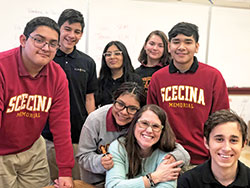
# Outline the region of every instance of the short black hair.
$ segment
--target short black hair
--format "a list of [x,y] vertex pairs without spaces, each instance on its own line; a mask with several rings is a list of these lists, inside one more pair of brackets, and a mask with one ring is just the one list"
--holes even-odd
[[60,28],[67,20],[69,23],[70,24],[75,23],[79,23],[81,24],[82,30],[81,29],[82,33],[85,26],[84,18],[82,14],[78,11],[73,9],[65,9],[61,14],[58,20],[58,24]]
[[225,110],[220,110],[215,112],[211,115],[208,118],[204,125],[204,136],[206,139],[208,144],[209,140],[209,136],[212,130],[218,125],[229,122],[235,122],[239,124],[240,130],[242,134],[242,146],[244,146],[244,144],[247,138],[247,126],[243,119],[234,112],[229,110],[227,110],[223,109]]
[[168,35],[169,41],[170,41],[179,34],[182,34],[186,36],[193,36],[196,42],[200,41],[199,40],[198,26],[197,26],[194,24],[185,22],[181,22],[177,24],[169,31]]
[[58,33],[58,41],[60,37],[60,30],[58,24],[52,19],[48,17],[35,17],[26,24],[23,34],[28,38],[31,32],[32,33],[35,29],[36,31],[37,27],[42,26],[46,26],[54,30]]

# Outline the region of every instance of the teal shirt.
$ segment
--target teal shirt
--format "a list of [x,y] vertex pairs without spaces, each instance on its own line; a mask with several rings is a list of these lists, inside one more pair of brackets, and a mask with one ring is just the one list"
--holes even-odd
[[[108,188],[118,187],[121,188],[144,188],[143,176],[147,175],[146,174],[154,172],[162,161],[163,159],[168,153],[162,151],[158,149],[153,152],[150,157],[147,158],[143,160],[143,171],[134,178],[133,179],[129,179],[125,176],[128,172],[129,165],[127,153],[125,148],[116,140],[112,142],[109,148],[109,152],[113,157],[114,167],[107,171],[106,174],[106,183],[105,187]],[[169,181],[167,182],[159,183],[155,186],[158,188],[173,188],[177,187],[177,182],[175,181]]]

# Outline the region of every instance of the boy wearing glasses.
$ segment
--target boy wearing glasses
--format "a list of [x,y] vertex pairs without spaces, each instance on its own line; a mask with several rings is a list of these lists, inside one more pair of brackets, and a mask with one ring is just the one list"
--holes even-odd
[[[61,34],[60,39],[60,47],[57,52],[54,61],[60,65],[66,73],[69,84],[70,100],[70,110],[71,132],[72,143],[73,143],[74,154],[76,154],[78,146],[81,129],[89,113],[95,110],[94,92],[97,88],[96,66],[94,60],[90,57],[84,53],[76,49],[76,45],[81,38],[83,33],[83,30],[85,25],[83,15],[79,11],[72,9],[65,9],[61,14],[58,21],[58,26],[59,24]],[[42,135],[46,138],[46,141],[48,153],[48,160],[50,168],[51,174],[52,181],[58,177],[58,170],[55,164],[55,154],[52,134],[49,129],[49,122],[45,128]],[[80,179],[80,175],[79,168],[76,162],[72,172],[73,179]]]
[[228,94],[226,84],[220,72],[214,68],[206,64],[199,62],[195,56],[199,48],[198,39],[199,41],[198,27],[190,23],[182,22],[175,25],[169,32],[169,40],[168,49],[171,54],[172,60],[169,65],[161,69],[154,74],[150,82],[147,99],[148,104],[156,104],[163,108],[167,113],[170,124],[176,136],[177,140],[189,153],[191,157],[191,164],[184,171],[197,165],[202,163],[208,159],[209,154],[203,143],[202,130],[203,132],[203,124],[211,113],[221,109],[228,109],[229,105]]
[[23,33],[20,37],[20,47],[4,52],[0,53],[0,80],[1,84],[0,93],[0,164],[1,168],[0,173],[0,185],[5,188],[12,187],[24,188],[31,187],[44,187],[50,184],[49,168],[47,162],[45,140],[40,136],[46,122],[49,121],[51,130],[53,134],[56,148],[57,158],[57,163],[59,170],[59,187],[73,187],[71,172],[74,164],[73,151],[71,143],[70,134],[69,96],[67,79],[64,72],[57,64],[52,61],[57,50],[60,33],[58,25],[51,19],[47,17],[37,17],[28,22]]
[[212,188],[223,188],[227,187],[234,188],[250,188],[250,168],[245,165],[239,161],[240,154],[246,143],[247,139],[247,126],[243,119],[236,114],[227,110],[222,110],[218,111],[211,115],[205,123],[204,130],[204,143],[206,147],[210,153],[211,159],[191,170],[184,173],[178,180],[178,187],[181,188],[201,187]]

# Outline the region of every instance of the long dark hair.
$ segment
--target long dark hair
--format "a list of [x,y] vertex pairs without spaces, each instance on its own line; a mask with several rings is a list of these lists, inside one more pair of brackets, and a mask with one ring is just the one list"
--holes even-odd
[[135,127],[138,120],[142,115],[145,111],[149,110],[153,112],[157,115],[161,122],[161,123],[164,127],[162,130],[160,138],[158,142],[152,146],[153,151],[157,149],[159,149],[166,152],[173,151],[175,147],[175,141],[176,139],[174,134],[167,119],[167,117],[166,113],[163,109],[158,106],[154,104],[150,104],[142,107],[136,114],[130,125],[127,135],[125,137],[125,142],[122,142],[122,141],[118,139],[118,140],[121,144],[125,146],[128,156],[129,165],[128,178],[133,178],[142,171],[142,158],[140,155],[141,148],[140,148],[134,135]]
[[[107,52],[108,48],[113,45],[115,45],[121,52],[122,50],[123,62],[123,71],[125,82],[129,80],[129,78],[130,74],[128,73],[134,72],[134,69],[132,65],[130,57],[126,48],[124,44],[119,41],[110,41],[105,47],[103,51],[103,54]],[[98,79],[100,84],[104,83],[104,82],[108,77],[112,77],[112,74],[110,69],[107,65],[106,60],[104,56],[102,56],[102,63]]]
[[148,41],[151,37],[151,36],[155,35],[159,36],[162,40],[163,41],[164,49],[163,54],[160,60],[160,61],[164,67],[165,66],[168,65],[170,61],[170,57],[171,57],[168,51],[168,39],[165,33],[161,31],[157,30],[156,30],[154,31],[153,31],[148,35],[140,52],[138,59],[138,61],[142,63],[147,64],[147,55],[145,50],[144,47]]

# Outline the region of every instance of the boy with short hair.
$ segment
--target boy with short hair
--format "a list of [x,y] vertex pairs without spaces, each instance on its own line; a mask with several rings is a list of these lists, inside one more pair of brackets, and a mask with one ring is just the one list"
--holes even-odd
[[209,117],[205,124],[204,129],[204,143],[206,147],[209,151],[211,156],[211,159],[191,170],[184,173],[178,180],[178,187],[181,188],[198,187],[225,188],[223,187],[240,188],[238,187],[246,188],[250,187],[250,168],[246,166],[239,161],[240,154],[246,143],[247,133],[247,126],[245,122],[236,114],[227,110],[222,110],[216,112]]
[[60,33],[58,25],[51,19],[47,17],[36,17],[27,23],[23,33],[20,37],[20,47],[12,49],[8,51],[0,53],[0,151],[0,185],[5,188],[14,187],[22,188],[33,187],[44,187],[50,184],[49,170],[47,160],[45,143],[44,139],[40,136],[46,122],[49,121],[51,130],[53,134],[57,156],[57,163],[59,170],[59,187],[65,187],[69,188],[73,187],[71,171],[74,165],[73,149],[71,144],[70,131],[69,98],[67,77],[59,65],[52,61],[59,46],[58,44]]
[[[60,48],[58,49],[54,59],[54,61],[60,65],[65,72],[69,83],[70,101],[70,110],[71,132],[72,144],[73,142],[74,155],[76,155],[78,148],[79,139],[82,127],[89,113],[95,110],[95,106],[94,93],[97,88],[96,66],[94,60],[86,54],[76,49],[76,45],[79,41],[83,34],[83,30],[85,26],[83,15],[79,11],[72,9],[65,9],[61,14],[58,20],[58,24],[60,28],[61,35],[60,36]],[[52,181],[58,177],[58,169],[56,168],[55,161],[53,138],[49,130],[49,123],[44,130],[42,135],[46,138],[46,142],[48,151],[48,159],[51,172]],[[74,179],[80,179],[80,174],[78,164],[76,161],[72,173]]]
[[209,154],[203,143],[203,126],[209,115],[214,112],[221,109],[228,109],[229,105],[228,94],[226,84],[220,72],[216,69],[208,65],[199,62],[195,56],[199,48],[198,39],[199,41],[198,27],[190,23],[182,22],[175,25],[169,32],[169,42],[168,46],[172,59],[169,66],[162,68],[153,75],[150,83],[147,98],[147,104],[151,103],[156,104],[163,108],[167,113],[170,124],[176,136],[177,140],[189,153],[191,157],[190,165],[187,169],[191,168],[196,165],[202,163],[208,159]]

